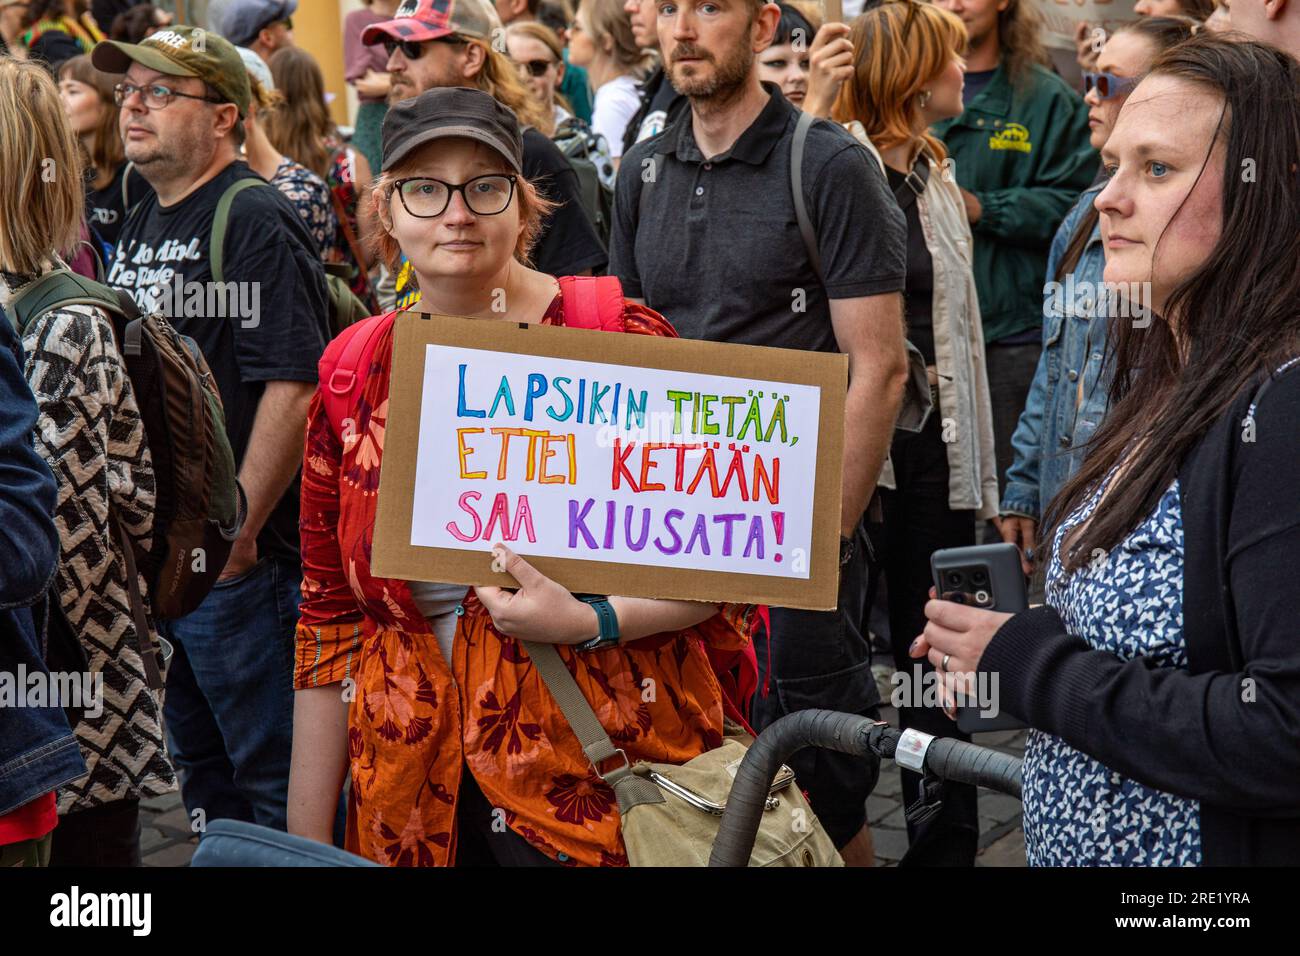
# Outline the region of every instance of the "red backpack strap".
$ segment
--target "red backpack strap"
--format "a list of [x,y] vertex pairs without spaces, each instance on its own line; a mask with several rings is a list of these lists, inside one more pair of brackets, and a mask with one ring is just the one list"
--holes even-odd
[[336,436],[342,438],[344,420],[351,415],[359,396],[379,339],[392,324],[396,311],[377,316],[373,316],[347,327],[327,346],[318,364],[318,374],[326,415]]
[[566,276],[558,278],[563,300],[565,327],[613,331],[623,331],[625,302],[620,282],[616,276]]

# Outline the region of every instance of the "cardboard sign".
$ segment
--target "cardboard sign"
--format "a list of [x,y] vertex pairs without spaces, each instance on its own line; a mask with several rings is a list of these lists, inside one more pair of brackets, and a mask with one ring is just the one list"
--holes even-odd
[[1135,0],[1034,0],[1044,19],[1041,37],[1046,46],[1075,51],[1074,33],[1079,23],[1087,23],[1093,28],[1101,28],[1107,37],[1120,25],[1138,18],[1133,9]]
[[843,18],[842,5],[841,0],[822,0],[822,5],[824,22],[844,22]]
[[376,576],[453,583],[515,586],[509,576],[491,571],[490,547],[502,541],[572,592],[751,603],[824,610],[837,606],[846,356],[409,313],[395,319],[393,369],[371,565]]

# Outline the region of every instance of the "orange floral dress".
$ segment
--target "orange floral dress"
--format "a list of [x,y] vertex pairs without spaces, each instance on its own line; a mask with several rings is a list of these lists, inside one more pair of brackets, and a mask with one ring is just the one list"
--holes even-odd
[[[356,693],[349,709],[348,750],[352,782],[347,849],[386,865],[450,865],[455,859],[457,794],[467,765],[491,806],[503,809],[507,826],[553,860],[573,865],[627,866],[614,793],[598,776],[520,643],[497,630],[470,589],[460,607],[450,668],[404,581],[376,578],[369,572],[391,369],[392,329],[378,343],[357,410],[358,429],[343,442],[334,434],[318,391],[310,407],[301,491],[303,598],[296,639],[295,687],[311,688],[351,679]],[[752,605],[726,605],[720,613],[692,628],[585,653],[563,645],[558,651],[612,739],[635,761],[682,763],[722,743],[723,695],[706,650],[735,651],[748,645],[757,615]],[[625,333],[674,336],[673,329],[658,313],[630,302],[625,304]],[[563,325],[562,300],[557,295],[542,323]]]

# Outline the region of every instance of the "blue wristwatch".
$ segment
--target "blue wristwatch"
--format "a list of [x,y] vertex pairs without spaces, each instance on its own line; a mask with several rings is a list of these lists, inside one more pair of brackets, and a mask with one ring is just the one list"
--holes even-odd
[[576,646],[579,651],[586,651],[619,643],[620,635],[617,616],[607,596],[590,594],[576,594],[575,597],[591,606],[596,612],[599,624],[599,635]]

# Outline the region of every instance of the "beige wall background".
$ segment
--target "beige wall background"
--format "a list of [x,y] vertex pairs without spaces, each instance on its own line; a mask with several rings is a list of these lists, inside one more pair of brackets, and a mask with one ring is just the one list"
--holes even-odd
[[341,125],[351,125],[357,106],[355,92],[344,81],[342,24],[346,13],[364,6],[359,0],[300,0],[293,21],[295,42],[314,56],[320,65],[324,75],[327,92],[334,94],[329,107],[334,120]]
[[[356,93],[344,81],[342,25],[346,13],[364,7],[360,0],[300,0],[293,17],[295,42],[316,57],[324,74],[327,92],[334,94],[330,107],[335,123],[351,125],[357,109]],[[154,0],[155,4],[173,12],[181,23],[206,24],[207,0]]]

